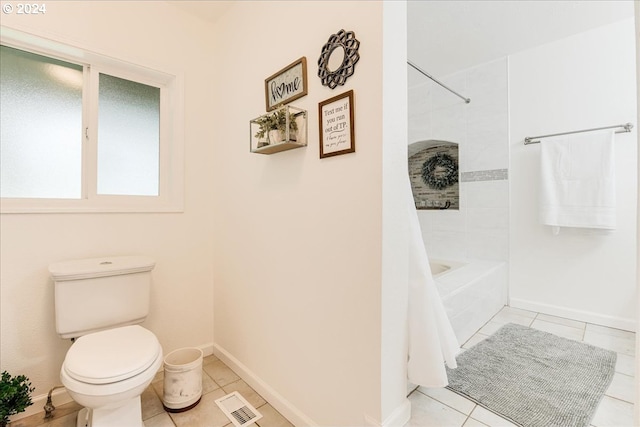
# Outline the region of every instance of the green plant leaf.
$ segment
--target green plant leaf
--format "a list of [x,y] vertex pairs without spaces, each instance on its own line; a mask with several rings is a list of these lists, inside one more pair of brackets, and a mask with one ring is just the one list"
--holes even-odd
[[35,390],[26,376],[20,375],[13,377],[6,371],[2,371],[0,382],[0,423],[7,425],[10,416],[24,411],[32,402],[30,394]]

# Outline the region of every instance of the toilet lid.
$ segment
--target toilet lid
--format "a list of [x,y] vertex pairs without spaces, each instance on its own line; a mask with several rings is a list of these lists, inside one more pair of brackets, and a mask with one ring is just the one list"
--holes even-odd
[[121,381],[132,377],[147,369],[159,356],[161,348],[157,339],[153,333],[137,325],[132,325],[90,334],[80,337],[71,347],[67,353],[63,367],[69,376],[79,381],[94,384],[103,384]]

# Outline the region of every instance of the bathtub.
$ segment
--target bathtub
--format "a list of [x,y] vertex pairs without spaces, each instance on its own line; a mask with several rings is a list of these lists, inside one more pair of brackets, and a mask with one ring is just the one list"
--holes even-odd
[[461,346],[499,311],[507,304],[507,263],[496,261],[476,261],[464,262],[448,260],[432,259],[430,262],[431,270],[448,316]]

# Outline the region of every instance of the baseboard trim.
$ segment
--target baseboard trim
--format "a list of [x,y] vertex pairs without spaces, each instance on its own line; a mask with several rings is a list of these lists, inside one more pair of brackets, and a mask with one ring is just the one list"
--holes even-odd
[[[32,404],[24,412],[15,415],[11,417],[11,421],[15,421],[40,413],[44,413],[44,407],[47,401],[48,393],[32,397]],[[53,404],[56,408],[65,404],[73,402],[73,400],[64,387],[53,391],[52,394],[52,400]]]
[[213,347],[213,354],[221,360],[235,372],[251,387],[257,392],[275,408],[279,412],[293,424],[296,426],[315,426],[319,425],[309,418],[290,402],[259,377],[222,347],[214,342]]
[[214,354],[214,344],[212,343],[207,343],[207,344],[196,346],[196,348],[198,348],[203,351],[203,356],[206,357],[210,355]]
[[398,407],[381,423],[379,423],[375,420],[370,417],[365,415],[365,420],[367,427],[402,427],[410,420],[411,416],[411,403],[409,399],[405,399],[402,404]]
[[573,309],[565,307],[531,301],[515,298],[509,298],[509,304],[511,307],[534,311],[546,314],[585,322],[633,332],[636,332],[636,320],[613,316],[610,316],[597,313]]

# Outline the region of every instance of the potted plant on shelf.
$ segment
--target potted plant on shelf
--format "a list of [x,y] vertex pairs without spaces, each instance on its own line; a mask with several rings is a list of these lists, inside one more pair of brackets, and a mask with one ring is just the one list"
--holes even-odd
[[2,371],[0,382],[0,427],[6,427],[9,422],[9,416],[25,411],[26,408],[32,404],[30,393],[32,393],[35,389],[31,384],[26,376],[20,375],[13,377],[6,371]]
[[272,114],[268,114],[261,116],[254,121],[259,125],[259,129],[255,135],[258,140],[257,145],[257,149],[269,145],[269,132],[273,126]]
[[298,130],[298,126],[294,114],[290,113],[286,107],[280,107],[272,113],[266,114],[254,120],[260,127],[255,136],[258,140],[257,149],[267,145],[279,143],[285,139],[286,135],[287,121],[289,124],[289,140],[296,140],[296,134]]

